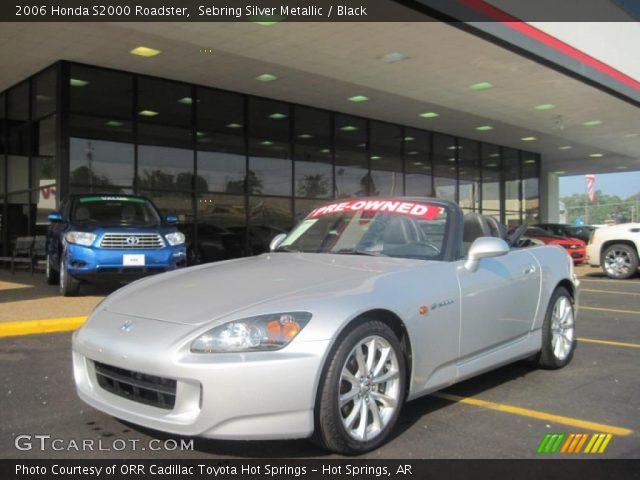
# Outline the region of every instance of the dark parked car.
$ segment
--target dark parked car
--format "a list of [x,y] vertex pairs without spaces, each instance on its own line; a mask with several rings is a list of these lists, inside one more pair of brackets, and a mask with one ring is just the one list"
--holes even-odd
[[[186,236],[187,253],[188,263],[192,265],[236,258],[240,257],[245,255],[246,248],[244,236],[216,225],[208,224],[196,224],[197,232],[194,231],[194,223],[179,224],[179,228]],[[193,238],[195,233],[197,233],[197,237]]]
[[558,236],[576,238],[588,243],[592,233],[596,227],[586,225],[578,226],[566,224],[556,224],[546,223],[535,225],[535,226],[544,230],[551,234]]

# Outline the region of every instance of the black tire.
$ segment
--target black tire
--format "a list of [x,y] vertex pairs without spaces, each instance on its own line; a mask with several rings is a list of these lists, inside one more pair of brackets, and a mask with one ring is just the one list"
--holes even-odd
[[[568,364],[571,360],[575,351],[576,346],[575,323],[575,308],[571,295],[565,287],[558,287],[551,296],[543,324],[542,331],[542,347],[538,359],[538,364],[541,368],[550,369],[557,369],[562,368]],[[562,352],[562,355],[557,354],[554,348],[554,312],[559,303],[562,302],[570,309],[571,323],[570,341],[564,342],[569,349],[567,353]],[[559,331],[557,334],[566,339]],[[562,332],[568,335],[568,331]],[[557,341],[563,342],[562,338]]]
[[[626,279],[630,278],[636,274],[639,265],[638,254],[634,248],[625,244],[614,244],[607,247],[602,254],[601,260],[603,271],[609,278],[616,279]],[[620,257],[625,264],[618,267],[614,265],[608,266],[608,257]]]
[[47,285],[57,285],[59,282],[59,272],[53,268],[49,255],[47,255],[46,260],[46,268],[45,272],[46,280]]
[[67,270],[66,265],[64,258],[61,258],[59,273],[59,284],[60,294],[65,297],[76,296],[79,290],[79,282],[70,275]]
[[[406,368],[404,351],[393,330],[385,324],[375,319],[360,324],[344,334],[332,351],[328,358],[319,388],[316,410],[316,430],[314,436],[314,441],[330,451],[346,455],[356,455],[370,451],[380,446],[387,438],[394,427],[405,400]],[[340,397],[345,381],[342,377],[343,368],[349,367],[347,361],[355,361],[352,355],[362,341],[373,337],[380,338],[393,350],[394,358],[390,355],[380,372],[381,376],[397,369],[397,374],[390,380],[376,385],[371,379],[365,388],[361,380],[358,387],[351,383],[351,390],[360,392],[357,397],[340,407]],[[361,440],[353,437],[343,423],[343,416],[359,410],[366,398],[366,407],[365,425],[368,425],[369,417],[374,422],[373,413],[369,408],[377,408],[382,415],[377,418],[385,418],[380,425],[379,431],[374,434],[373,438]],[[396,403],[395,408],[385,413],[384,409],[389,406],[379,402],[374,395],[385,395],[389,398],[393,397]],[[366,391],[365,398],[359,399],[364,387]],[[359,419],[358,424],[362,416],[357,415],[353,418]],[[380,360],[376,352],[375,359]],[[371,428],[378,428],[372,423]]]

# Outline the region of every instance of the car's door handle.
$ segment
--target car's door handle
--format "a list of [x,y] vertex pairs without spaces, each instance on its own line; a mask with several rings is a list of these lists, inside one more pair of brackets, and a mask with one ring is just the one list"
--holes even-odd
[[523,272],[526,275],[528,275],[533,273],[537,270],[536,269],[534,265],[530,265],[526,267]]

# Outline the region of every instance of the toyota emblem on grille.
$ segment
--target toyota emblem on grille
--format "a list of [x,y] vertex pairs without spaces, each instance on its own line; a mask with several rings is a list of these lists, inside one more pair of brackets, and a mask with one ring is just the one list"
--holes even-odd
[[126,239],[126,243],[131,246],[133,246],[138,245],[140,241],[139,237],[131,236]]
[[121,330],[125,332],[130,332],[133,328],[135,324],[134,321],[129,319],[130,320],[126,320],[124,324],[120,327]]

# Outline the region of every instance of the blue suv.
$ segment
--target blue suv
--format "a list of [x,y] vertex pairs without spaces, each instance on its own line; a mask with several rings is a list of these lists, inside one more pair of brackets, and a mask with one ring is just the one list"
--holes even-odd
[[72,196],[62,203],[60,211],[49,214],[50,225],[47,236],[47,251],[46,274],[47,283],[51,285],[59,284],[62,296],[71,296],[77,294],[80,282],[126,282],[148,275],[173,270],[186,265],[185,237],[175,226],[178,217],[168,214],[164,219],[150,200],[139,196],[119,195],[88,194]]

